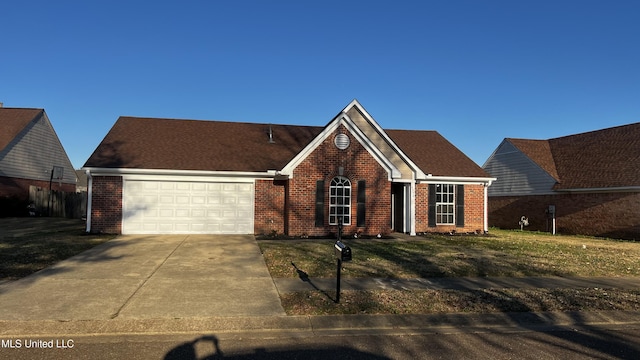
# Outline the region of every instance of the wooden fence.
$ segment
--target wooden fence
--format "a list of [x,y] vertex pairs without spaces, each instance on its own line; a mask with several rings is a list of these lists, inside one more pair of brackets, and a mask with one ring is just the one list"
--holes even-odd
[[87,192],[73,193],[69,193],[55,190],[51,191],[45,188],[34,186],[30,186],[29,193],[29,203],[34,205],[36,215],[43,216],[47,216],[71,218],[82,218],[86,216]]

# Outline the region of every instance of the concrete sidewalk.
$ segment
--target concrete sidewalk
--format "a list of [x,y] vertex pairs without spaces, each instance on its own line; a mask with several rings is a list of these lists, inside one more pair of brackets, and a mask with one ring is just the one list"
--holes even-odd
[[[486,277],[482,278],[424,278],[402,279],[376,278],[341,278],[341,290],[415,290],[426,289],[441,290],[445,289],[462,290],[520,288],[610,288],[629,289],[640,288],[640,278],[634,277],[595,277],[591,278],[577,277],[525,277],[519,278]],[[336,291],[336,278],[313,278],[303,277],[301,278],[273,278],[279,293],[293,292],[311,290]]]

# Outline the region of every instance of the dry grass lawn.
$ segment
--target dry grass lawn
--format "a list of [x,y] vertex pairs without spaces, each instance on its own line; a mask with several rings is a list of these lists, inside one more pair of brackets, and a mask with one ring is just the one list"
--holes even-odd
[[[33,219],[34,228],[28,228],[30,219],[6,219],[0,219],[0,236],[0,282],[16,280],[31,274],[84,251],[113,238],[113,235],[105,235],[87,234],[84,230],[84,223],[79,220],[75,222],[63,219],[49,218],[41,218]],[[15,228],[18,220],[25,226],[24,230]]]
[[[554,236],[544,233],[492,230],[490,236],[460,236],[428,235],[409,240],[365,240],[345,239],[345,243],[353,249],[353,261],[343,265],[343,277],[410,278],[447,277],[486,277],[566,276],[601,277],[640,276],[640,243],[575,236]],[[471,291],[441,290],[410,290],[341,291],[341,304],[334,304],[332,296],[320,291],[310,291],[282,294],[283,307],[290,314],[410,313],[542,311],[615,310],[640,310],[640,283],[637,289],[499,289]],[[335,259],[333,255],[333,240],[265,240],[259,242],[272,277],[298,277],[292,262],[312,278],[335,277]]]

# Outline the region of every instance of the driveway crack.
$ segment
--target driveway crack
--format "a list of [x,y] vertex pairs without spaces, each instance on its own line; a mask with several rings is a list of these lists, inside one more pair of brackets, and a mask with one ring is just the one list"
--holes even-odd
[[143,281],[130,296],[129,296],[118,310],[109,317],[112,319],[114,319],[119,316],[122,310],[129,304],[132,299],[147,283],[166,262],[176,251],[180,247],[184,244],[189,237],[188,234],[165,258],[161,263],[156,266],[153,270]]

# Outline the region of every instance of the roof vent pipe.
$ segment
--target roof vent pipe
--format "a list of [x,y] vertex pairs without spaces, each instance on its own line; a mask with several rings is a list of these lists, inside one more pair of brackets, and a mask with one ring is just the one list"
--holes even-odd
[[271,124],[269,124],[269,143],[275,143],[273,139],[273,133]]

